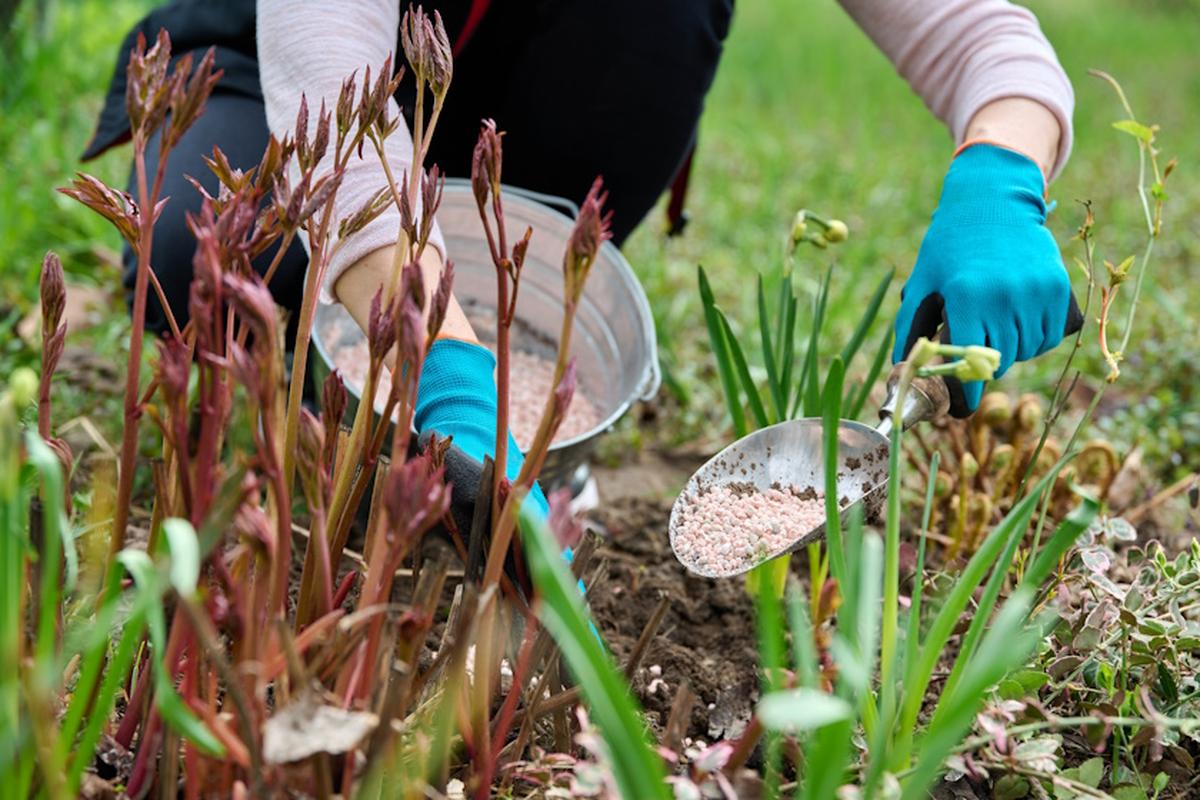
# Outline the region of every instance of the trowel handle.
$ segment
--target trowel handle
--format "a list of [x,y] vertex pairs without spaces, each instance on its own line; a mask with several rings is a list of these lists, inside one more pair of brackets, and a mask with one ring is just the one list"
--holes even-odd
[[[899,414],[901,427],[906,429],[917,423],[938,418],[947,413],[950,407],[950,391],[944,379],[938,376],[932,377],[915,376],[911,381]],[[899,362],[893,368],[887,380],[887,397],[879,412],[881,422],[876,429],[888,435],[895,423],[897,386],[907,362]]]

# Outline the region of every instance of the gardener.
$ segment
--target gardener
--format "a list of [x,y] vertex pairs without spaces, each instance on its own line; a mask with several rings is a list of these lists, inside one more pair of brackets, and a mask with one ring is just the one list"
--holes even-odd
[[[1068,319],[1069,283],[1059,252],[1044,224],[1046,183],[1062,169],[1071,146],[1072,87],[1030,11],[999,0],[841,0],[844,6],[952,134],[956,144],[941,198],[902,296],[893,358],[900,359],[919,336],[933,336],[944,318],[953,344],[987,344],[1001,352],[1000,373],[1057,345]],[[425,1],[441,12],[455,45],[454,80],[429,158],[451,176],[466,176],[481,118],[490,117],[505,131],[504,179],[513,184],[579,201],[597,174],[605,177],[618,245],[647,214],[689,153],[730,21],[733,0],[568,0],[490,5],[487,0]],[[151,39],[162,26],[171,33],[177,54],[214,45],[224,74],[203,115],[175,149],[162,194],[172,197],[156,229],[152,262],[177,320],[185,322],[193,245],[183,219],[201,200],[183,177],[192,174],[215,193],[215,180],[201,160],[218,144],[236,168],[256,165],[270,131],[283,137],[294,125],[302,91],[314,116],[322,97],[331,108],[344,77],[381,64],[397,47],[400,0],[313,3],[287,0],[231,0],[201,3],[178,0],[151,13],[127,39],[89,158],[128,137],[123,66],[137,30]],[[456,304],[424,365],[415,420],[418,429],[451,436],[475,460],[492,451],[495,413],[494,363]],[[340,248],[322,289],[364,325],[371,299],[390,267],[399,221],[393,208]],[[339,218],[356,209],[386,182],[376,156],[370,150],[351,162],[336,198]],[[280,304],[294,311],[299,305],[307,256],[300,244],[292,244],[270,286]],[[403,130],[387,140],[394,174],[407,168],[412,144]],[[439,236],[426,252],[427,286],[433,287],[445,253]],[[968,385],[956,411],[964,415],[976,408],[983,385]],[[407,81],[396,99],[411,124],[413,81]],[[166,322],[152,294],[148,323],[161,332]],[[520,452],[510,443],[509,476],[519,468]],[[134,257],[126,253],[126,286],[133,284]],[[267,251],[255,265],[262,271],[274,255]]]

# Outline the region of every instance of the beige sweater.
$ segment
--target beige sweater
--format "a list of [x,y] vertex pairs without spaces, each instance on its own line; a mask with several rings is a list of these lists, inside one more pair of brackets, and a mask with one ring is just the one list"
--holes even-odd
[[[1071,149],[1073,89],[1032,13],[1005,0],[840,0],[841,4],[960,143],[973,114],[992,100],[1022,96],[1039,102],[1057,116],[1062,134],[1053,176],[1061,170]],[[401,5],[398,0],[354,0],[350,2],[314,2],[303,0],[258,0],[257,27],[258,57],[269,128],[279,137],[294,126],[302,92],[307,95],[310,114],[314,119],[323,97],[331,109],[343,79],[357,69],[360,79],[367,65],[376,71],[396,45]],[[345,268],[375,250],[395,243],[399,226],[398,213],[392,207],[342,246],[325,277],[321,300],[333,303],[332,287]],[[367,147],[361,159],[352,159],[337,196],[337,217],[351,214],[387,182],[375,154]],[[398,176],[412,161],[412,145],[406,130],[388,139],[387,148],[394,173]],[[440,233],[435,229],[432,243],[445,253]],[[400,113],[392,100],[392,114]]]

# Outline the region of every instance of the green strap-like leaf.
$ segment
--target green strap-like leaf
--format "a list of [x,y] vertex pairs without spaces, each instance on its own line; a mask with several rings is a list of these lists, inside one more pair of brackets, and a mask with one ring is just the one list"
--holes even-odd
[[733,372],[728,348],[722,327],[717,317],[712,291],[703,267],[698,267],[698,280],[703,309],[711,347],[733,425],[735,436],[740,439],[748,432]]
[[200,548],[196,532],[189,521],[178,518],[169,518],[163,521],[163,528],[170,555],[169,577],[173,587],[182,597],[189,598],[195,594],[200,573]]
[[532,577],[540,600],[539,617],[554,638],[581,691],[592,718],[604,738],[612,759],[612,768],[622,797],[668,800],[672,796],[666,783],[663,762],[655,751],[642,718],[640,708],[592,626],[581,594],[546,524],[523,512],[520,524]]
[[885,276],[880,280],[871,298],[852,335],[843,348],[841,352],[842,359],[845,364],[849,365],[863,343],[872,325],[878,314],[879,309],[886,295],[895,274],[895,270],[889,270]]
[[723,312],[718,308],[714,310],[721,325],[737,375],[740,379],[752,413],[759,428],[766,427],[769,421],[758,390],[751,375],[742,350]]
[[779,379],[779,369],[775,359],[775,353],[770,331],[770,321],[767,311],[763,278],[760,273],[757,277],[757,303],[761,344],[773,406],[775,410],[774,422],[782,421],[785,417],[786,409],[786,401],[783,395]]

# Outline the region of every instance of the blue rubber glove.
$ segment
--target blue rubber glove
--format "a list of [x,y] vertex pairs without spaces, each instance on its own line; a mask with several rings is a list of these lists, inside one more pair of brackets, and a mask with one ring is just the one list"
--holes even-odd
[[[1053,236],[1045,226],[1047,211],[1043,195],[1045,184],[1039,165],[1021,153],[984,143],[969,145],[953,160],[943,185],[941,198],[921,246],[914,269],[902,292],[902,302],[895,326],[894,361],[901,361],[920,336],[935,338],[940,323],[946,322],[948,342],[958,345],[985,345],[1001,352],[998,378],[1016,361],[1027,360],[1055,347],[1066,333],[1077,332],[1083,321],[1071,292],[1068,274]],[[952,415],[967,416],[978,407],[984,382],[952,385]]]
[[[465,512],[465,506],[473,507],[485,456],[494,457],[497,405],[497,393],[494,378],[496,359],[486,347],[459,340],[440,339],[430,349],[423,364],[414,416],[414,425],[423,442],[432,432],[441,437],[452,437],[452,447],[446,462],[447,476],[455,486],[453,504]],[[511,480],[516,480],[525,458],[509,432],[505,474]],[[544,520],[548,514],[548,502],[536,482],[525,500],[525,508],[535,510]]]

